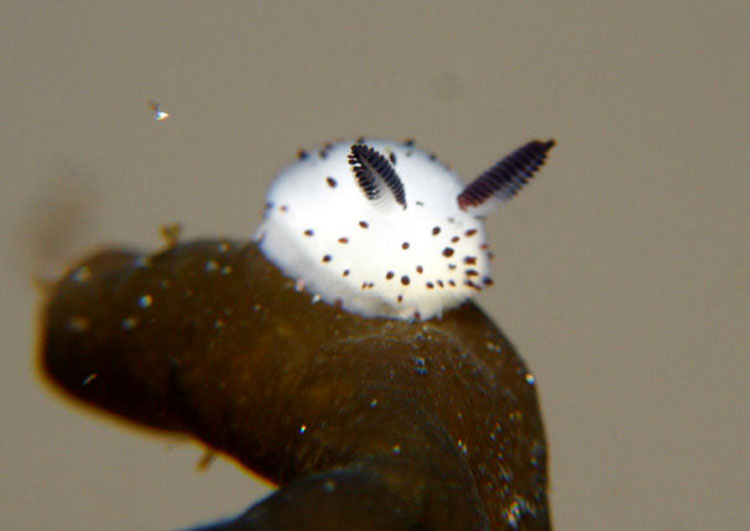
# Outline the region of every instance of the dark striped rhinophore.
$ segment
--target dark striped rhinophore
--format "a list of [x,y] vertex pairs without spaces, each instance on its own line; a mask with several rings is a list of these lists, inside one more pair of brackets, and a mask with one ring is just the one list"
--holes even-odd
[[351,165],[358,184],[368,199],[375,201],[383,199],[389,191],[395,201],[405,209],[406,205],[405,191],[401,180],[387,159],[380,152],[365,144],[360,143],[352,145],[348,160]]
[[545,142],[534,140],[519,148],[509,155],[505,157],[464,188],[457,198],[459,207],[463,210],[480,205],[492,196],[496,196],[504,200],[513,197],[528,181],[545,161],[548,152],[555,145],[555,141],[551,139]]

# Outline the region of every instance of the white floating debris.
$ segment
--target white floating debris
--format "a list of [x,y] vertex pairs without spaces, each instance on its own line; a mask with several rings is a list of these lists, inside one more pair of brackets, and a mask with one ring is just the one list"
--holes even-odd
[[154,120],[160,122],[165,120],[171,116],[167,112],[163,110],[158,102],[152,99],[149,103],[150,108],[154,111]]

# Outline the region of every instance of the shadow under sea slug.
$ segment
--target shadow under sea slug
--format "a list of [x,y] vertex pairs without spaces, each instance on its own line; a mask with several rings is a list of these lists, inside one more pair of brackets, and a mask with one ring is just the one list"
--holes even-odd
[[41,363],[46,374],[70,394],[128,419],[161,429],[187,432],[280,486],[278,490],[237,517],[208,527],[220,529],[548,529],[546,447],[533,376],[499,329],[468,298],[489,284],[489,258],[482,221],[489,203],[514,195],[542,164],[553,142],[529,142],[465,187],[448,169],[411,144],[361,140],[330,145],[315,153],[302,153],[299,161],[282,172],[270,190],[265,217],[252,243],[217,238],[175,243],[151,255],[122,249],[104,250],[75,265],[54,287],[44,307]]

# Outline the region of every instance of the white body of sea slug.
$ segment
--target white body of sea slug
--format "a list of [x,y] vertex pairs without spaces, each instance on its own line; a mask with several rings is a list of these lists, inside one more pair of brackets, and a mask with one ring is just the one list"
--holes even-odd
[[441,316],[444,311],[460,304],[491,283],[489,262],[492,256],[486,242],[483,219],[497,201],[511,198],[542,165],[554,141],[531,141],[501,160],[468,185],[433,156],[415,147],[412,142],[360,139],[329,144],[315,152],[300,152],[298,161],[282,171],[272,184],[267,196],[265,218],[255,234],[262,252],[286,275],[318,299],[361,315],[423,320]]

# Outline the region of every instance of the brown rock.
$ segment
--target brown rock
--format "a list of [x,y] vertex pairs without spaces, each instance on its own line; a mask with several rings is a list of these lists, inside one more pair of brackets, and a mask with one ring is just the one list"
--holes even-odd
[[437,320],[414,322],[357,317],[324,303],[316,303],[263,258],[255,245],[222,240],[183,242],[150,256],[116,250],[102,252],[80,264],[58,283],[46,305],[42,359],[46,373],[58,384],[77,397],[132,420],[162,429],[187,431],[213,447],[231,455],[251,469],[282,486],[279,491],[252,507],[231,525],[255,529],[392,529],[417,527],[425,529],[545,529],[550,527],[546,495],[546,450],[543,428],[532,377],[506,338],[471,302]]

